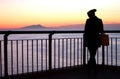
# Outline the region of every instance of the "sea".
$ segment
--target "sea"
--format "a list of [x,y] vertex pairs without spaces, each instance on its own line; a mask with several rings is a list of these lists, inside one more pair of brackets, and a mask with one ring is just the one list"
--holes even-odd
[[[44,70],[48,70],[48,53],[49,49],[48,38],[49,34],[12,34],[8,36],[8,73],[9,75],[14,74],[31,72]],[[84,62],[81,61],[83,60],[81,52],[83,52],[82,41],[83,43],[83,35],[81,32],[80,34],[76,33],[71,33],[67,34],[54,34],[52,38],[52,48],[51,48],[53,53],[52,54],[53,57],[52,60],[54,62],[52,65],[53,68],[58,68],[75,65],[80,65]],[[120,66],[120,33],[105,33],[109,35],[109,46],[105,46],[105,64],[110,65]],[[0,55],[0,76],[4,76],[4,48],[3,39],[4,35],[1,34],[0,37],[0,46],[1,50]],[[102,62],[102,47],[100,47],[97,52],[96,57],[96,62],[99,64],[103,63]],[[86,50],[87,54],[86,55],[86,64],[88,59],[89,61],[89,52],[87,48]],[[47,29],[47,32],[49,30],[56,30],[54,31],[61,30],[72,30],[70,29]],[[114,30],[120,30],[118,29],[111,29]],[[29,51],[29,54],[27,54],[27,51]],[[43,30],[45,31],[46,29],[42,29],[43,32]],[[79,30],[77,29],[71,29],[74,30]],[[112,30],[110,29],[105,29],[108,30]],[[38,54],[37,54],[37,50],[38,52]],[[29,58],[29,60],[26,59]],[[84,29],[79,29],[82,30]],[[20,31],[22,30],[17,30]],[[28,48],[26,47],[29,46]],[[37,61],[40,60],[42,61]],[[64,51],[64,55],[63,53]],[[18,59],[17,57],[18,55]],[[17,46],[19,47],[16,47]],[[77,59],[78,58],[80,59]],[[19,60],[16,60],[17,59]]]

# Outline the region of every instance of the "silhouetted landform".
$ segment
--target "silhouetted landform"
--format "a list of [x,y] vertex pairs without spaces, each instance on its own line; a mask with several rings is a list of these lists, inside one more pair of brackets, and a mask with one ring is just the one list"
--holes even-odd
[[[21,28],[21,29],[25,29],[24,30],[26,29],[37,30],[84,30],[84,24],[78,24],[68,25],[62,26],[52,27],[48,27],[38,24],[36,25],[32,25]],[[104,29],[107,30],[119,30],[120,28],[120,24],[104,24]]]
[[17,29],[13,29],[13,30],[22,31],[36,31],[46,29],[46,27],[40,24],[35,24],[37,25],[31,25],[23,27]]
[[38,24],[36,25],[32,25],[23,27],[20,29],[38,29],[45,28],[45,26]]
[[79,30],[77,29],[83,30],[84,26],[83,24],[79,24],[71,25],[62,26],[50,27],[49,25],[49,27],[41,25],[42,24],[39,24],[35,25],[31,25],[20,28],[16,29],[12,29],[15,30],[16,30],[20,31],[18,30],[22,31],[20,30],[25,31],[29,31],[27,30],[31,31],[35,30],[33,31],[37,31],[40,30],[38,31],[43,30]]

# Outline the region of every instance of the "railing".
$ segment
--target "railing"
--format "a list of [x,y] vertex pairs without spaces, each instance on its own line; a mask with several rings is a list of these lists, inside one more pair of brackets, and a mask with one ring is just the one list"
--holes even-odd
[[[60,68],[62,68],[76,66],[87,64],[89,57],[88,49],[84,49],[86,50],[86,54],[85,51],[83,49],[83,39],[82,35],[84,31],[1,31],[0,34],[4,34],[2,40],[0,40],[0,77],[5,77],[9,75],[15,75],[27,73],[44,71],[49,70]],[[120,58],[120,45],[120,37],[118,36],[113,35],[111,34],[115,34],[119,35],[120,31],[105,31],[105,33],[113,33],[108,35],[110,35],[110,45],[106,47],[102,46],[103,47],[99,48],[96,56],[96,60],[97,64],[110,65],[116,66],[120,66],[120,62],[119,64]],[[19,38],[10,39],[11,36],[14,35],[13,37],[20,36],[18,35],[23,34],[25,38]],[[40,38],[34,38],[34,36],[33,35],[40,35],[43,34],[47,36],[47,38],[42,38],[42,36],[38,37]],[[65,35],[66,34],[70,34],[63,37],[55,37],[53,36],[57,34],[61,34]],[[26,38],[26,35],[28,35],[32,38]],[[73,37],[69,36],[71,35],[75,37]],[[76,34],[77,34],[77,36],[73,35]],[[34,34],[32,35],[29,34]]]

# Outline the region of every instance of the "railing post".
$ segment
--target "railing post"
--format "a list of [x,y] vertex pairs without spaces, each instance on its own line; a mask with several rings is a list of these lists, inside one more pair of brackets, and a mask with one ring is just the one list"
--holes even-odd
[[102,46],[102,65],[105,65],[105,53],[104,46]]
[[8,56],[8,51],[7,53],[8,49],[7,51],[8,47],[7,48],[8,39],[8,35],[10,34],[6,33],[4,36],[4,74],[6,79],[8,76],[8,58],[7,60]]
[[53,69],[52,68],[52,36],[54,33],[55,32],[51,32],[49,35],[49,70]]

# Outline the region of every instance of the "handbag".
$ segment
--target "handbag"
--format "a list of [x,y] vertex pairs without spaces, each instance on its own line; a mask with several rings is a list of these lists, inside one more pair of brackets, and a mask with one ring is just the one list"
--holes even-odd
[[100,34],[100,39],[101,45],[106,46],[110,45],[109,44],[109,36],[110,35],[106,34],[102,33],[104,34]]

